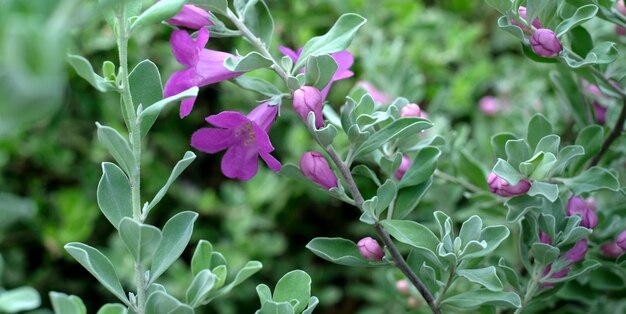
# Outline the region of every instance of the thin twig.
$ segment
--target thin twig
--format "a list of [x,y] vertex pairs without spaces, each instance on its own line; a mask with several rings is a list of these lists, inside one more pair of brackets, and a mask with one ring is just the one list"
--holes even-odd
[[598,164],[603,155],[607,152],[609,148],[612,144],[621,134],[623,130],[624,123],[626,122],[626,98],[624,98],[624,103],[622,107],[621,111],[615,126],[609,135],[605,140],[602,145],[600,150],[594,157],[590,162],[589,167],[592,167]]

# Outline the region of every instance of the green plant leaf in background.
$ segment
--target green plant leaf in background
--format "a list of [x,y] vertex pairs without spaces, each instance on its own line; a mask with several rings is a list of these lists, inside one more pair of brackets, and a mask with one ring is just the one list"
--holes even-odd
[[38,292],[34,288],[28,287],[22,287],[0,292],[0,312],[7,313],[15,313],[35,309],[39,307],[41,303],[41,299]]

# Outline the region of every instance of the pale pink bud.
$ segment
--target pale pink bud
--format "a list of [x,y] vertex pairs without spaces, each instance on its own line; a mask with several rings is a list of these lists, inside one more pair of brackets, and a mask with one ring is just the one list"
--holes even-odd
[[300,169],[303,174],[317,184],[326,189],[330,189],[338,186],[337,178],[322,154],[318,152],[307,152],[302,155],[300,162]]
[[395,173],[394,175],[396,179],[401,180],[404,175],[411,165],[411,161],[409,157],[403,155],[401,163],[398,169]]
[[323,97],[321,92],[317,88],[310,86],[304,86],[297,90],[293,94],[293,100],[294,110],[298,113],[305,123],[307,123],[308,116],[309,112],[313,112],[315,115],[315,127],[320,128],[324,126],[323,119]]
[[505,180],[499,177],[493,172],[489,174],[487,181],[491,192],[498,195],[502,196],[507,197],[515,196],[524,194],[530,189],[531,185],[528,181],[524,180],[520,180],[516,186],[512,186]]
[[549,58],[556,57],[563,49],[561,44],[555,33],[552,30],[540,28],[535,31],[531,37],[529,41],[531,45],[532,49],[537,55],[542,57]]
[[616,8],[619,13],[626,16],[626,6],[624,2],[624,0],[620,0],[616,1]]
[[[526,17],[526,11],[527,11],[526,7],[522,6],[520,6],[518,10],[518,11],[520,18],[524,19],[524,20],[528,21]],[[522,28],[522,30],[526,32],[529,31],[524,25],[516,21],[512,21],[511,23],[521,28]],[[532,22],[532,26],[538,29],[541,28],[541,24],[539,20],[535,18]]]
[[370,237],[367,237],[360,240],[357,244],[359,248],[360,253],[365,259],[374,260],[382,260],[384,256],[383,250],[376,240]]
[[400,114],[401,117],[417,117],[421,118],[428,119],[428,115],[423,111],[421,109],[418,105],[413,103],[409,103],[402,108]]
[[400,293],[404,295],[408,295],[410,290],[410,285],[408,281],[409,280],[403,279],[396,281],[395,286],[396,290]]

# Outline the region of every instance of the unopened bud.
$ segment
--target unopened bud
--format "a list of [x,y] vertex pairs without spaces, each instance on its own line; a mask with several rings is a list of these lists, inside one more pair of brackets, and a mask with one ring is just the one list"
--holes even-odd
[[411,161],[409,157],[403,155],[401,163],[398,169],[395,173],[394,175],[396,179],[401,180],[404,175],[411,165]]
[[[524,20],[528,21],[526,17],[526,11],[527,11],[526,7],[522,6],[520,6],[518,10],[518,11],[520,18],[524,19]],[[511,23],[521,28],[522,28],[523,31],[527,32],[529,31],[527,27],[520,23],[516,21],[512,21]],[[535,18],[532,22],[532,26],[538,29],[541,28],[541,24],[539,20]]]
[[567,216],[579,215],[581,218],[580,226],[592,229],[597,226],[598,218],[596,212],[596,207],[595,202],[592,198],[586,199],[581,198],[576,196],[572,196],[569,200],[567,206]]
[[515,186],[511,186],[507,181],[499,177],[493,172],[489,174],[487,181],[491,192],[498,195],[506,197],[510,197],[524,194],[530,189],[531,185],[528,181],[524,180],[520,180]]
[[302,173],[307,177],[325,189],[330,189],[338,186],[337,178],[322,154],[317,152],[307,152],[302,155],[300,162],[300,168]]
[[408,295],[410,290],[410,285],[408,281],[409,280],[403,279],[396,281],[395,286],[396,290],[400,293],[404,295]]
[[166,21],[170,24],[173,25],[197,30],[207,26],[213,25],[209,18],[209,13],[205,10],[199,7],[193,5],[187,4],[188,5],[183,5],[182,9],[173,17]]
[[610,242],[602,245],[601,248],[602,253],[607,257],[611,258],[615,258],[621,255],[626,251],[619,246],[618,246],[616,242]]
[[413,103],[409,103],[402,108],[400,114],[401,117],[417,117],[421,118],[428,119],[428,115],[423,111],[421,109],[418,105]]
[[294,109],[307,124],[307,121],[309,112],[313,112],[315,115],[315,127],[319,128],[323,127],[323,116],[322,112],[323,108],[323,97],[321,93],[317,88],[310,86],[304,86],[297,90],[293,94],[293,101]]
[[360,240],[357,244],[361,255],[366,259],[378,261],[376,260],[382,260],[384,256],[383,250],[376,240],[370,237],[367,237]]
[[586,239],[582,239],[575,244],[575,246],[568,251],[565,258],[573,263],[575,263],[583,259],[588,249],[588,243]]
[[557,56],[563,49],[561,44],[555,33],[552,30],[540,28],[535,31],[531,37],[529,41],[531,45],[532,49],[536,55],[547,58],[552,58]]
[[624,250],[626,251],[626,230],[624,230],[618,235],[616,240],[616,244]]
[[616,8],[619,13],[626,16],[626,6],[624,0],[617,0],[616,3]]
[[595,101],[594,100],[593,105],[594,111],[596,119],[598,123],[598,124],[603,125],[606,123],[607,107],[603,106],[597,102]]

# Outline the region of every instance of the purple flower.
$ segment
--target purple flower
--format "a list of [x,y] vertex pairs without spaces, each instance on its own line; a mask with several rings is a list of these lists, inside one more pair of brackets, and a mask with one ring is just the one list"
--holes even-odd
[[323,108],[323,100],[321,92],[317,88],[310,86],[304,86],[297,90],[293,94],[293,101],[294,109],[300,116],[305,123],[307,123],[308,115],[311,110],[315,115],[315,127],[320,129],[324,125],[322,112]]
[[397,180],[401,180],[404,175],[411,165],[411,160],[410,158],[406,156],[402,156],[402,160],[400,165],[398,169],[395,173],[394,175]]
[[384,254],[383,250],[376,240],[370,237],[367,237],[360,240],[357,244],[359,248],[360,253],[365,259],[374,260],[382,260],[385,254]]
[[[518,10],[518,11],[520,18],[524,19],[524,20],[528,21],[526,18],[526,11],[527,11],[526,7],[522,6],[520,6]],[[529,30],[522,24],[516,21],[512,21],[511,24],[515,25],[521,28],[523,31],[528,32]],[[535,18],[532,22],[532,26],[538,29],[541,28],[541,24],[539,20]]]
[[498,195],[502,196],[507,197],[515,196],[524,194],[530,189],[531,185],[527,180],[520,180],[516,186],[512,186],[505,180],[499,177],[493,172],[489,174],[487,181],[491,192]]
[[618,246],[616,242],[610,242],[602,245],[601,248],[602,253],[607,257],[611,258],[615,258],[620,256],[621,255],[626,251],[619,246]]
[[367,81],[362,80],[357,82],[355,86],[362,87],[372,98],[375,102],[383,104],[388,103],[391,101],[390,97],[388,96],[383,92],[379,90],[371,83]]
[[479,101],[479,107],[482,113],[486,115],[487,116],[493,116],[498,112],[501,110],[501,105],[499,101],[496,97],[492,96],[483,96]]
[[[200,87],[237,77],[243,73],[237,72],[231,72],[223,66],[224,60],[229,57],[234,57],[234,55],[228,53],[206,49],[204,47],[208,41],[209,37],[209,31],[202,27],[199,31],[195,42],[187,32],[180,30],[173,31],[170,41],[173,53],[178,62],[185,66],[185,69],[174,73],[168,80],[164,88],[164,97],[168,97],[173,96],[195,86]],[[182,118],[188,115],[193,107],[196,97],[191,97],[182,101],[180,111],[180,117]]]
[[566,255],[565,259],[570,261],[572,264],[582,260],[584,257],[588,249],[588,242],[586,239],[582,239],[576,243],[574,247],[569,250],[566,254]]
[[173,17],[167,21],[169,24],[196,30],[203,28],[203,27],[213,25],[213,24],[209,19],[210,14],[205,10],[194,5],[186,4],[188,5],[183,5],[182,9]]
[[595,101],[594,100],[593,105],[596,119],[598,123],[598,124],[603,125],[606,123],[607,107],[603,106],[597,102]]
[[561,43],[552,30],[540,28],[535,31],[531,37],[529,41],[531,45],[532,49],[536,55],[543,57],[548,58],[556,57],[563,49]]
[[327,190],[338,186],[338,182],[336,177],[323,155],[318,152],[307,152],[302,155],[300,162],[300,168],[302,173],[311,180]]
[[624,250],[626,251],[626,230],[624,230],[618,235],[616,240],[616,244]]
[[616,3],[616,8],[619,13],[626,16],[626,6],[624,2],[624,0],[617,0]]
[[422,111],[418,104],[410,103],[408,104],[407,104],[401,109],[400,114],[401,117],[417,117],[421,118],[428,119],[428,114],[427,116],[426,112]]
[[[322,94],[322,98],[326,99],[330,88],[333,82],[351,77],[355,74],[348,69],[353,65],[354,59],[353,55],[348,50],[344,50],[336,53],[331,53],[330,56],[334,59],[338,66],[338,68],[331,80],[321,92]],[[285,55],[291,58],[294,63],[297,63],[302,51],[302,48],[299,48],[296,53],[291,49],[287,47],[283,46],[279,46],[279,50]],[[301,72],[305,72],[305,69],[302,69]]]
[[595,202],[592,198],[584,199],[576,196],[572,196],[569,200],[567,206],[567,216],[579,215],[582,219],[579,225],[590,229],[594,229],[598,222],[598,218],[596,214],[596,207]]
[[246,181],[255,176],[258,170],[258,156],[262,158],[272,170],[279,171],[282,165],[270,154],[274,149],[267,134],[278,112],[278,106],[271,106],[267,103],[262,103],[253,110],[246,116],[238,112],[226,111],[207,117],[206,121],[216,128],[203,128],[192,134],[191,145],[204,152],[212,154],[226,149],[221,165],[221,169],[225,176],[231,178],[236,178]]
[[542,243],[551,245],[552,244],[552,240],[551,239],[547,234],[542,231],[541,230],[540,235],[539,242]]

